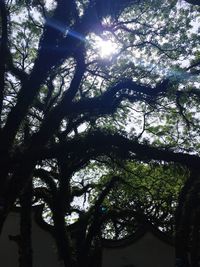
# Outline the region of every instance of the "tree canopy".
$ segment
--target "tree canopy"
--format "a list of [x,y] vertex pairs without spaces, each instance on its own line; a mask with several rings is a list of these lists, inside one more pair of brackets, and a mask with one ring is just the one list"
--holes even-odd
[[[200,6],[199,1],[153,0],[58,0],[54,1],[36,0],[0,0],[0,7],[0,184],[0,223],[1,229],[8,214],[17,201],[21,206],[21,242],[23,252],[20,259],[20,266],[31,266],[31,246],[30,223],[30,212],[33,199],[40,200],[48,206],[52,215],[52,229],[60,257],[65,266],[94,266],[95,250],[99,245],[101,235],[109,225],[109,214],[130,233],[135,225],[134,219],[141,215],[165,231],[175,234],[176,256],[183,266],[197,266],[199,239],[199,168],[200,164],[199,151],[199,119],[200,85],[199,14]],[[91,192],[87,210],[77,207],[74,201],[77,197],[86,197]],[[126,224],[125,210],[131,210],[132,226]],[[75,212],[77,218],[75,224],[70,224],[68,219]],[[114,226],[117,236],[123,234],[123,229]],[[96,177],[91,166],[98,169]],[[176,216],[172,216],[176,208]]]

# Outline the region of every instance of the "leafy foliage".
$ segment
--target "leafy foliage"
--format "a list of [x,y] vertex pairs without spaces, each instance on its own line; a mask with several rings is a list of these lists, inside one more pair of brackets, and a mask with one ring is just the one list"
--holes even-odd
[[[185,170],[180,168],[180,167],[168,164],[140,164],[132,162],[128,162],[123,165],[119,165],[112,171],[102,177],[96,190],[100,191],[104,183],[116,174],[121,178],[117,185],[112,189],[105,199],[102,205],[105,211],[108,215],[108,223],[106,221],[102,230],[106,238],[121,238],[128,234],[132,234],[139,226],[147,220],[162,231],[172,235],[174,234],[174,214],[177,206],[179,193],[187,177]],[[124,218],[127,211],[126,219]],[[116,210],[116,214],[112,213]]]
[[[11,208],[20,198],[22,206],[26,204],[26,193],[29,204],[32,197],[46,205],[50,211],[53,231],[60,256],[66,266],[94,266],[94,251],[99,245],[99,240],[103,225],[108,221],[107,212],[102,213],[101,205],[111,208],[115,211],[127,208],[134,211],[133,226],[138,213],[142,213],[154,224],[167,232],[173,232],[172,215],[176,206],[178,211],[175,233],[178,234],[177,256],[185,261],[188,245],[196,246],[194,230],[198,232],[198,205],[190,209],[193,220],[189,221],[185,216],[192,199],[198,199],[197,184],[199,165],[199,35],[198,31],[199,9],[198,1],[183,1],[165,0],[161,1],[129,0],[71,0],[49,1],[34,0],[30,1],[6,0],[0,2],[0,31],[1,35],[0,50],[0,160],[0,223],[1,229]],[[114,176],[107,172],[110,168],[92,170],[97,162],[113,164],[117,161],[126,163],[121,170],[118,165]],[[95,198],[86,209],[74,204],[74,199],[87,197],[90,192],[94,193],[96,188]],[[114,50],[104,58],[98,49],[98,40],[110,41]],[[26,229],[25,247],[30,247],[30,229]],[[120,222],[129,233],[133,227],[127,224],[125,217]],[[31,215],[23,213],[21,219],[28,223]],[[71,225],[69,217],[76,212],[76,222]],[[29,254],[24,254],[23,262],[31,262]],[[193,253],[191,257],[194,267],[198,257]],[[189,229],[184,236],[184,243],[180,237],[185,228]],[[183,188],[177,205],[177,195],[183,183]],[[116,235],[124,235],[123,229],[119,229]],[[117,193],[123,201],[118,204]],[[121,175],[126,184],[120,183]],[[103,170],[107,175],[101,178]],[[103,186],[102,191],[97,188]],[[183,166],[178,168],[176,164]]]

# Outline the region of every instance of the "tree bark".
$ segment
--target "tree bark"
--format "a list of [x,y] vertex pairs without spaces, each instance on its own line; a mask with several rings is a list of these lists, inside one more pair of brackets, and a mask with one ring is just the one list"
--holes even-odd
[[20,197],[21,210],[20,213],[21,218],[20,223],[20,233],[19,252],[19,267],[31,267],[33,266],[32,247],[32,235],[31,231],[32,225],[32,181],[30,181],[23,191],[22,195]]

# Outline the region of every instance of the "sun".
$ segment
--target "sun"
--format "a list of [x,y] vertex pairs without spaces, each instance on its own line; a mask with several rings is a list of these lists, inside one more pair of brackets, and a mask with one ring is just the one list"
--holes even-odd
[[95,48],[97,49],[97,53],[101,56],[99,57],[106,58],[111,57],[112,55],[116,53],[118,49],[117,44],[112,41],[113,40],[107,39],[103,39],[99,36],[95,38]]
[[104,58],[109,56],[113,54],[114,52],[115,54],[116,49],[115,44],[110,40],[100,40],[99,43],[98,42],[100,56]]

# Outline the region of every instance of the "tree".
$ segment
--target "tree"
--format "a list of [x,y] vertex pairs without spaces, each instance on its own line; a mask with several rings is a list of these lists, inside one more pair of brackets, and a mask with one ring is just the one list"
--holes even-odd
[[[87,1],[57,0],[50,5],[47,1],[34,1],[0,0],[0,30],[1,34],[0,53],[0,105],[1,119],[0,142],[0,176],[1,180],[0,199],[0,223],[1,229],[9,211],[20,198],[21,207],[26,206],[22,215],[21,239],[24,247],[30,247],[30,229],[26,228],[29,224],[23,222],[30,219],[29,209],[33,194],[47,203],[52,213],[54,231],[59,254],[66,266],[90,266],[94,244],[98,243],[98,237],[102,222],[100,208],[105,198],[118,179],[115,175],[107,184],[87,214],[80,212],[76,225],[78,230],[74,232],[70,226],[66,226],[65,215],[71,214],[73,210],[72,201],[74,197],[87,191],[90,184],[77,189],[72,187],[72,177],[74,173],[83,168],[93,160],[98,160],[102,157],[106,158],[144,162],[174,162],[185,166],[191,171],[191,177],[186,183],[181,194],[177,214],[177,233],[185,232],[183,243],[181,234],[177,234],[177,256],[186,262],[187,247],[191,242],[196,250],[198,242],[194,237],[198,230],[198,204],[191,208],[194,199],[198,203],[198,192],[197,188],[199,164],[200,160],[198,156],[199,146],[198,142],[199,124],[198,110],[199,96],[198,86],[199,62],[198,39],[194,24],[198,15],[198,6],[194,0],[191,6],[183,1],[181,7],[176,1],[112,0],[93,0]],[[116,44],[116,52],[103,59],[98,53],[97,35]],[[22,253],[21,266],[31,259],[31,249],[27,249],[26,253]],[[44,187],[34,188],[37,178],[43,183]],[[197,253],[192,253],[192,263],[194,267],[197,260]],[[73,236],[77,242],[74,248],[70,240]],[[188,221],[187,210],[192,216],[192,221]],[[126,126],[131,117],[131,128]],[[188,239],[192,231],[192,241]]]
[[[123,165],[121,164],[113,167],[106,175],[102,176],[98,184],[95,188],[98,194],[101,189],[110,178],[117,174],[120,178],[118,182],[105,198],[102,204],[106,219],[105,224],[102,228],[105,237],[114,239],[123,238],[124,236],[132,234],[138,227],[141,227],[141,223],[150,222],[157,228],[173,237],[175,232],[174,215],[177,205],[178,199],[178,195],[188,175],[186,170],[170,164],[158,164],[154,163],[146,164],[131,162],[127,162]],[[94,192],[90,198],[95,199],[96,194]],[[113,164],[108,165],[112,166]]]

